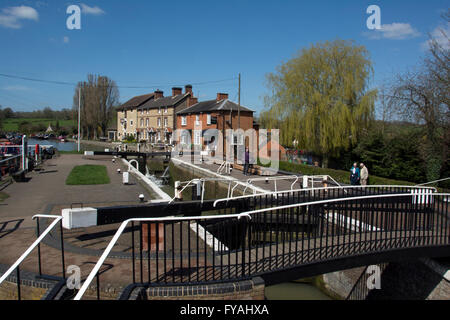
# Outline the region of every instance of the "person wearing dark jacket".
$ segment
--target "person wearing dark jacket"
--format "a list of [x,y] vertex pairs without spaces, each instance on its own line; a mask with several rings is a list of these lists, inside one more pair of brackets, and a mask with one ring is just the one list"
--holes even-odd
[[352,168],[350,170],[350,181],[351,185],[359,185],[360,177],[360,171],[357,165],[357,163],[354,163]]
[[246,146],[245,153],[245,160],[243,172],[247,177],[248,174],[249,165],[250,159],[249,148],[247,147]]

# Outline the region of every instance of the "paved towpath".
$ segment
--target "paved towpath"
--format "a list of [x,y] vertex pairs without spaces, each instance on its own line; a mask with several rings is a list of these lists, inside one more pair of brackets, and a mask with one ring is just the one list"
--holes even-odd
[[[28,182],[10,184],[4,191],[11,197],[0,203],[0,224],[10,220],[24,219],[21,227],[30,225],[32,215],[39,213],[54,213],[53,207],[69,207],[73,203],[83,203],[84,205],[99,206],[125,204],[138,204],[138,195],[143,193],[148,200],[153,196],[130,174],[130,185],[122,185],[122,175],[117,174],[117,169],[126,170],[120,160],[112,164],[111,157],[102,157],[88,158],[78,154],[73,155],[65,155],[43,162],[42,171],[35,171],[27,174]],[[92,164],[105,165],[111,181],[109,184],[97,185],[71,186],[65,184],[65,180],[75,165]]]

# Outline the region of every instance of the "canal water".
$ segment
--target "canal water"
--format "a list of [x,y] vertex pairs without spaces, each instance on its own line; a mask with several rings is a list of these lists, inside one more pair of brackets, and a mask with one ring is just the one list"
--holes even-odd
[[[42,145],[52,145],[52,146],[60,151],[76,151],[77,149],[77,143],[73,142],[62,142],[58,140],[48,139],[50,140],[42,140],[30,138],[29,140],[28,138],[28,145],[33,145],[37,144]],[[81,151],[104,151],[105,147],[103,146],[94,145],[81,143],[80,147]]]
[[265,295],[267,300],[331,300],[331,298],[324,293],[322,291],[312,284],[308,283],[291,282],[287,282],[272,286],[270,286],[265,288]]

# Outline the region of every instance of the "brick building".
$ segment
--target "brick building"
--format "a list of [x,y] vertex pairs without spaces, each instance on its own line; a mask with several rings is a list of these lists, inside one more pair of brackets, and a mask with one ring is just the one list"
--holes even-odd
[[164,97],[163,91],[155,91],[153,99],[148,100],[137,108],[137,118],[138,122],[137,131],[137,136],[139,141],[145,141],[153,143],[163,143],[172,144],[172,136],[173,132],[176,128],[176,113],[185,109],[194,104],[198,101],[193,94],[191,85],[185,85],[185,93],[182,93],[182,88],[176,87],[172,88],[172,96]]
[[129,135],[130,135],[137,139],[137,125],[138,121],[137,112],[137,108],[146,102],[150,100],[154,99],[154,93],[151,93],[143,95],[137,96],[132,98],[126,102],[117,109],[117,140],[123,140]]
[[[188,146],[192,145],[201,146],[203,150],[205,145],[209,141],[205,141],[203,136],[206,130],[211,129],[220,130],[225,138],[226,134],[226,129],[235,129],[241,128],[245,131],[253,128],[253,111],[245,107],[239,105],[233,102],[228,99],[228,94],[222,93],[217,93],[217,98],[214,100],[199,102],[181,111],[177,112],[177,121],[176,128],[186,130],[185,133],[189,132],[189,135],[181,133],[179,142],[184,145]],[[236,147],[245,145],[244,136],[239,137],[235,136],[232,143]],[[224,139],[224,151],[228,147]],[[240,111],[240,119],[238,119],[238,108]]]
[[185,85],[185,93],[182,93],[182,88],[172,88],[172,96],[164,97],[163,91],[158,90],[152,93],[134,97],[122,105],[117,110],[117,140],[124,140],[127,136],[131,135],[138,141],[145,141],[153,143],[172,143],[172,134],[176,127],[176,112],[180,111],[198,102],[197,98],[194,97],[191,85]]

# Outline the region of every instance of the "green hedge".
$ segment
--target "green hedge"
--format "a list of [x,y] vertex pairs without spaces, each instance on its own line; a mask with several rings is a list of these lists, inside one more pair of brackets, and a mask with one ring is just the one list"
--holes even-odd
[[[350,184],[350,167],[348,171],[317,167],[309,165],[292,163],[284,161],[279,161],[279,169],[284,171],[288,171],[294,173],[300,173],[304,175],[328,175],[340,183]],[[368,183],[372,185],[414,185],[414,183],[386,178],[370,175],[370,167],[369,170],[369,179]],[[262,165],[266,167],[268,167],[271,165]],[[258,160],[258,164],[261,165],[260,161]]]

